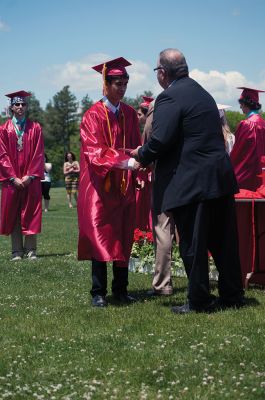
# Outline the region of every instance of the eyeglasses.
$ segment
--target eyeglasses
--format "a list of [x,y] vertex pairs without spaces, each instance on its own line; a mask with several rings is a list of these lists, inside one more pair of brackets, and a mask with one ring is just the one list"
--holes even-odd
[[26,107],[26,103],[15,103],[13,104],[17,107],[22,106],[22,107]]
[[154,67],[153,71],[156,72],[159,70],[163,69],[166,70],[165,67],[161,66],[159,66],[155,68]]

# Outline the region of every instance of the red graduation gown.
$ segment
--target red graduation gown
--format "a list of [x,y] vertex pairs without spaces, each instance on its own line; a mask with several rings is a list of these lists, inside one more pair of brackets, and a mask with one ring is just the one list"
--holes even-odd
[[144,181],[144,185],[143,189],[136,191],[136,227],[144,231],[152,231],[152,219],[151,208],[152,186],[152,173],[149,169],[146,171],[141,172],[143,173],[138,173],[138,179]]
[[[100,100],[85,113],[81,125],[80,178],[79,185],[78,208],[79,233],[78,254],[78,260],[93,259],[100,261],[121,261],[124,266],[129,262],[135,224],[135,182],[136,174],[132,171],[126,171],[118,168],[121,161],[128,160],[129,156],[119,149],[124,147],[123,120],[125,124],[125,147],[134,149],[141,144],[137,115],[133,108],[123,103],[120,104],[119,119],[110,111],[106,108],[110,124],[112,140],[111,146],[106,116],[103,104]],[[123,172],[126,180],[126,189],[124,194],[120,191]],[[107,187],[107,183],[110,178],[110,184],[109,191]]]
[[230,156],[238,183],[240,189],[246,189],[254,191],[262,184],[262,179],[256,176],[262,172],[262,164],[261,157],[265,155],[265,120],[258,114],[254,114],[240,122],[235,133],[235,143],[231,152]]
[[[17,216],[20,212],[21,220],[22,233],[26,235],[35,234],[41,232],[41,201],[42,197],[41,190],[41,180],[44,174],[44,145],[41,127],[38,123],[27,120],[24,134],[23,135],[23,150],[17,151],[17,136],[11,120],[9,120],[0,127],[0,182],[2,182],[1,211],[1,215],[0,234],[8,235],[13,231]],[[16,189],[10,180],[13,177],[21,178],[27,175],[36,177],[26,188],[20,191]]]

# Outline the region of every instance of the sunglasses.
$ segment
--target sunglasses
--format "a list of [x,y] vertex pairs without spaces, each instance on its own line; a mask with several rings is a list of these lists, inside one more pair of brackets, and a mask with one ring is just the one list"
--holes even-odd
[[15,106],[18,107],[21,105],[22,107],[26,107],[26,103],[14,103]]

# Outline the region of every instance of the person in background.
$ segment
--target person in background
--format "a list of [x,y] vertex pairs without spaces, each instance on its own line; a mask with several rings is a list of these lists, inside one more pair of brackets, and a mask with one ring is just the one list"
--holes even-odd
[[74,153],[68,151],[65,155],[65,160],[63,168],[63,170],[65,178],[65,185],[66,189],[69,208],[73,208],[72,199],[73,196],[77,204],[79,180],[80,167],[78,161],[77,162]]
[[243,90],[239,99],[240,108],[247,117],[238,124],[235,134],[235,143],[230,154],[231,161],[233,165],[239,188],[254,191],[262,184],[262,180],[260,176],[262,172],[263,161],[265,154],[265,121],[260,114],[261,105],[259,102],[259,92],[263,92],[265,91],[242,87],[237,88]]
[[[136,227],[143,231],[148,231],[152,230],[151,200],[152,182],[152,172],[149,168],[138,172],[137,178],[136,195]],[[142,96],[143,100],[137,112],[138,117],[140,126],[140,130],[143,131],[145,126],[146,120],[146,116],[148,112],[149,105],[155,100],[151,97],[146,96]],[[144,143],[144,138],[142,135],[142,143]]]
[[230,154],[232,150],[235,141],[235,137],[234,135],[231,131],[227,120],[225,110],[231,107],[230,105],[217,104],[217,106],[219,113],[221,121],[223,134],[225,143],[225,147],[228,154]]
[[[168,296],[173,294],[173,285],[171,268],[172,266],[172,252],[174,241],[175,239],[178,244],[178,236],[174,221],[173,214],[169,211],[162,212],[158,214],[154,212],[152,207],[152,226],[155,251],[155,269],[152,284],[152,289],[148,290],[147,295],[150,296]],[[155,102],[153,100],[150,104],[146,117],[146,121],[143,134],[143,144],[147,142],[152,133],[152,127],[154,107]],[[153,183],[153,177],[150,182]],[[151,192],[150,194],[150,200],[151,198]]]
[[35,235],[41,232],[41,223],[42,211],[41,202],[42,198],[41,187],[41,180],[44,174],[44,142],[41,128],[38,122],[33,122],[26,118],[27,98],[32,94],[23,90],[5,95],[10,99],[10,110],[13,117],[6,121],[0,128],[0,181],[2,185],[0,233],[4,235],[11,235],[12,249],[12,261],[21,260],[24,256],[31,260],[36,259],[37,240]]
[[177,314],[186,314],[192,312],[210,312],[215,310],[217,303],[210,293],[208,261],[208,251],[211,252],[219,273],[218,288],[220,297],[218,302],[223,307],[240,307],[245,304],[239,255],[234,195],[238,190],[232,166],[225,149],[219,113],[215,102],[208,92],[195,81],[189,77],[188,68],[184,55],[178,49],[166,49],[159,54],[156,70],[158,82],[164,90],[157,98],[155,104],[151,136],[143,146],[130,152],[144,167],[155,161],[153,196],[153,204],[156,214],[167,211],[172,213],[178,230],[180,254],[183,260],[188,278],[188,300],[184,305],[173,307],[172,311]]
[[41,180],[42,190],[42,195],[44,199],[44,212],[48,212],[49,207],[50,197],[49,193],[51,186],[51,179],[50,172],[52,168],[52,164],[48,162],[48,158],[45,152],[44,157],[44,178],[45,179]]
[[140,126],[144,129],[145,124],[146,122],[146,118],[150,104],[155,100],[151,97],[146,96],[142,96],[143,100],[143,101],[140,105],[137,111],[137,114],[139,121]]
[[136,171],[140,164],[128,155],[132,148],[141,144],[139,125],[136,112],[133,108],[121,102],[126,92],[129,76],[125,67],[131,65],[128,61],[121,57],[93,67],[94,70],[102,74],[103,80],[103,98],[97,102],[85,113],[80,127],[81,143],[81,152],[80,156],[81,174],[78,204],[79,237],[78,248],[78,260],[92,260],[92,306],[99,307],[107,307],[107,262],[113,262],[112,294],[115,301],[121,304],[131,303],[136,300],[127,293],[128,279],[128,266],[133,240],[135,220],[135,197]]

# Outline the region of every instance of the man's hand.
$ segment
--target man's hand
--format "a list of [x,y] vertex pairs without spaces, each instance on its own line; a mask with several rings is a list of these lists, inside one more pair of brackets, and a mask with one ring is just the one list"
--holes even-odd
[[134,158],[138,161],[139,157],[138,155],[138,151],[141,147],[142,146],[138,146],[138,147],[130,152],[130,156]]
[[145,186],[145,181],[138,178],[137,177],[136,184],[136,190],[143,190]]
[[32,180],[30,176],[24,176],[22,179],[22,183],[24,187],[26,187],[30,184],[31,180]]
[[18,190],[22,190],[24,189],[24,185],[21,179],[17,178],[14,178],[14,180],[12,182],[16,189]]

